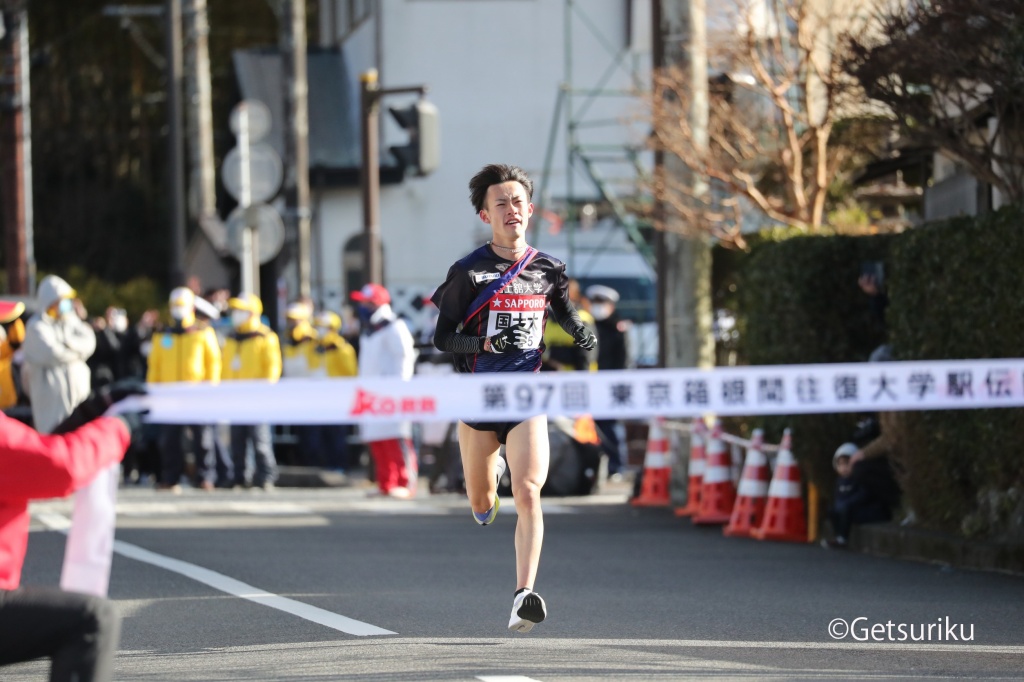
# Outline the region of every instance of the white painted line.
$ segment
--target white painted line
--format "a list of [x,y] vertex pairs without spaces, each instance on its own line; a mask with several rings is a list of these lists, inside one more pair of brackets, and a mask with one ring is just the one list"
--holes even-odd
[[[155,553],[132,544],[116,540],[112,551],[123,556],[180,574],[228,594],[286,612],[312,622],[355,636],[393,635],[397,633],[366,623],[324,610],[317,607],[270,593],[219,573],[193,564]],[[36,517],[51,529],[65,532],[70,526],[70,520],[63,516],[54,514],[41,514]]]
[[[957,644],[947,644],[923,642],[872,642],[838,641],[805,642],[795,641],[742,641],[720,640],[608,640],[620,644],[624,643],[635,646],[654,645],[664,646],[751,649],[807,649],[830,650],[859,650],[936,652],[969,654],[976,653],[1024,654],[1024,646],[1010,645],[981,645],[968,642]],[[592,644],[599,640],[587,640]]]
[[538,681],[528,677],[522,676],[477,676],[476,679],[482,682],[538,682]]

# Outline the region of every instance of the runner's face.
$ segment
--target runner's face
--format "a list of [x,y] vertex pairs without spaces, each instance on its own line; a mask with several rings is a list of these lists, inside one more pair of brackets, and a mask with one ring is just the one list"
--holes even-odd
[[481,220],[491,226],[494,240],[515,241],[523,237],[534,209],[523,186],[518,181],[509,181],[488,187],[484,209],[480,213]]

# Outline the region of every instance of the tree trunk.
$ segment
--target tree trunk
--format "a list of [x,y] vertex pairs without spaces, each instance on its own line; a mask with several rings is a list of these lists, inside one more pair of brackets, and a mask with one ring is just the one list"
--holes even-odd
[[[659,364],[665,367],[709,367],[714,365],[714,344],[712,332],[711,273],[711,241],[702,231],[693,231],[699,236],[683,237],[680,216],[662,201],[660,209],[665,230],[659,236]],[[659,0],[655,4],[655,64],[658,68],[676,65],[690,75],[691,89],[689,124],[697,140],[707,147],[708,105],[708,86],[706,46],[706,0]],[[660,155],[661,165],[657,172],[680,178],[697,193],[707,192],[707,184],[705,178],[687,178],[689,172],[679,159],[671,155]]]

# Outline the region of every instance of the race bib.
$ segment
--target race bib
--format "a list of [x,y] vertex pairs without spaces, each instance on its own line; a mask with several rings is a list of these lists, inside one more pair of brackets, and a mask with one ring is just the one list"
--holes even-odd
[[492,336],[510,327],[517,327],[529,333],[522,338],[526,340],[516,345],[522,350],[536,349],[540,347],[543,334],[543,322],[547,299],[542,295],[508,294],[498,294],[489,304],[487,336]]

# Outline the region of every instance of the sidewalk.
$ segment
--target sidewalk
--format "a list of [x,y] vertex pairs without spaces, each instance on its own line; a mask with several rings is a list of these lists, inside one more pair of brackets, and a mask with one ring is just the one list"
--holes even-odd
[[851,534],[850,545],[851,549],[874,555],[948,565],[955,568],[1001,572],[1024,576],[1024,543],[1003,543],[965,539],[946,533],[890,523],[882,524],[855,525]]

